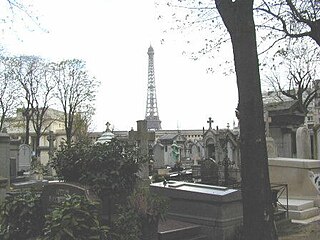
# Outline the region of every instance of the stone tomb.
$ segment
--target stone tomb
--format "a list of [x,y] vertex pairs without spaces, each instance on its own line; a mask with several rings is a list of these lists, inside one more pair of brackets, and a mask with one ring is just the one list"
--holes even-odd
[[152,192],[169,198],[170,202],[167,219],[171,219],[194,224],[201,226],[202,234],[205,234],[209,240],[219,239],[220,240],[232,239],[235,235],[242,222],[243,217],[241,197],[241,193],[239,190],[229,189],[225,187],[213,186],[192,183],[169,181],[165,187],[162,183],[154,183],[150,185],[150,189]]
[[82,196],[89,200],[93,202],[98,202],[98,200],[97,196],[88,189],[83,187],[84,186],[69,183],[59,182],[49,182],[48,184],[43,187],[43,189],[41,197],[41,204],[42,202],[43,211],[46,213],[50,211],[56,206],[58,205],[65,200],[66,196],[66,195],[70,195],[74,194]]

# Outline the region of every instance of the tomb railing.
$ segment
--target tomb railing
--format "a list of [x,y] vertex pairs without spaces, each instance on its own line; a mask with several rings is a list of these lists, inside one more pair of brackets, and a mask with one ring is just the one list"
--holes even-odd
[[[289,214],[288,209],[289,211],[288,200],[288,185],[286,184],[275,183],[271,183],[272,201],[272,203],[275,209],[280,208],[286,212],[286,218],[288,218]],[[286,203],[285,205],[280,202],[279,199],[282,198],[286,199]]]

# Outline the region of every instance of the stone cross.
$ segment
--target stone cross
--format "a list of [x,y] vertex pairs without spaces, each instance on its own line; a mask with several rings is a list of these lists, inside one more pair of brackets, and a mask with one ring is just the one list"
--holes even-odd
[[53,133],[53,131],[49,131],[49,136],[48,134],[47,139],[49,142],[49,154],[48,152],[50,161],[53,155],[53,150],[54,146],[53,148],[53,143],[56,139],[56,138]]
[[212,127],[212,123],[214,122],[211,117],[208,118],[210,119],[206,122],[209,123],[209,129],[213,128]]
[[[130,130],[129,135],[129,141],[137,143],[140,149],[143,156],[148,157],[149,151],[149,142],[154,142],[155,140],[155,132],[153,131],[148,131],[147,126],[147,121],[145,120],[141,120],[137,121],[137,131]],[[143,180],[149,179],[149,168],[148,163],[142,166],[139,174]]]
[[110,125],[112,125],[108,122],[105,124],[107,128],[106,127],[106,131],[110,131]]

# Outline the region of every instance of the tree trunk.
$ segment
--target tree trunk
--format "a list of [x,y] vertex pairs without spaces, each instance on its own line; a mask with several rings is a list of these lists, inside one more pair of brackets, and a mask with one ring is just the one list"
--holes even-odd
[[36,132],[35,147],[36,157],[40,157],[40,144],[41,132],[40,134],[37,132]]
[[29,144],[30,132],[30,124],[31,118],[28,116],[26,116],[25,123],[26,123],[25,128],[25,142],[23,143],[28,144]]
[[236,72],[239,98],[240,128],[241,167],[242,183],[243,213],[243,227],[244,239],[249,240],[268,240],[277,239],[274,223],[268,168],[268,162],[265,135],[265,129],[263,115],[263,108],[260,81],[255,30],[253,15],[253,0],[216,0],[216,5],[225,25],[231,37],[234,55],[235,68]]

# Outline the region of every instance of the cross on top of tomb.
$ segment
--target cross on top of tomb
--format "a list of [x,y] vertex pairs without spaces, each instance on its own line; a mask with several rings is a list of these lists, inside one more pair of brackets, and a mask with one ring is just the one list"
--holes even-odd
[[47,139],[49,142],[49,153],[48,153],[49,155],[49,159],[51,159],[53,155],[53,152],[54,148],[53,143],[56,139],[55,135],[54,135],[53,131],[49,131],[49,136],[48,134]]
[[106,131],[110,131],[110,125],[112,125],[108,122],[105,124],[107,128],[106,127]]
[[214,122],[211,117],[208,118],[210,119],[206,122],[209,123],[209,129],[213,128],[212,127],[212,123]]

